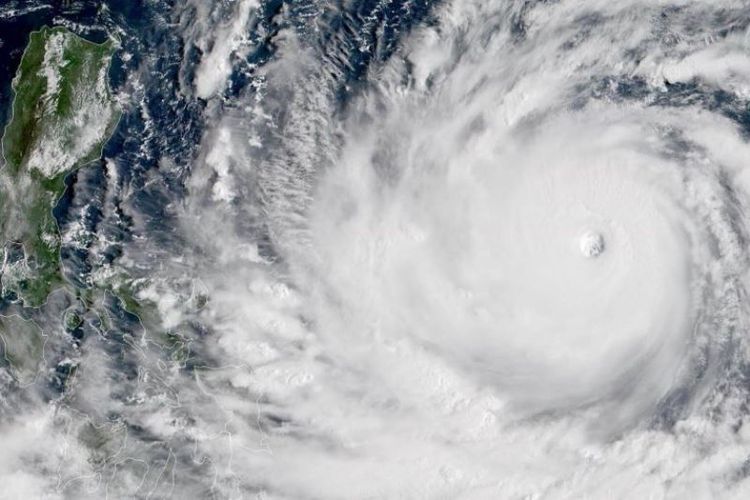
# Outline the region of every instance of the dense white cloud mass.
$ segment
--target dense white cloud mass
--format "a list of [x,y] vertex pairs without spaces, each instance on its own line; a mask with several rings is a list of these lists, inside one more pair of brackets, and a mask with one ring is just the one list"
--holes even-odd
[[[376,498],[748,498],[750,452],[747,215],[750,209],[750,63],[750,15],[745,1],[537,1],[456,0],[434,4],[431,20],[404,34],[392,56],[371,65],[344,104],[340,95],[341,55],[312,48],[292,27],[276,32],[274,57],[254,73],[255,83],[228,106],[220,95],[232,73],[232,59],[252,44],[245,35],[260,4],[241,0],[217,3],[213,11],[195,1],[189,40],[203,49],[187,92],[206,99],[206,129],[186,182],[187,196],[173,206],[187,249],[151,273],[136,297],[154,307],[140,313],[144,333],[125,337],[132,363],[120,374],[107,347],[108,333],[83,345],[77,386],[58,416],[35,409],[29,421],[3,430],[16,435],[0,463],[0,480],[21,497],[49,491],[94,498],[230,498],[327,499]],[[162,331],[178,332],[193,357],[165,356]],[[136,241],[126,255],[135,262],[144,257]],[[55,486],[39,478],[55,468]]]
[[[209,271],[213,299],[206,312],[218,328],[219,346],[249,368],[217,374],[211,389],[232,418],[255,411],[280,423],[235,431],[233,461],[248,485],[258,480],[272,497],[313,498],[743,498],[749,493],[744,471],[748,453],[745,403],[747,255],[743,215],[750,197],[747,169],[750,150],[737,124],[724,115],[669,93],[677,81],[729,90],[744,99],[747,87],[747,30],[718,37],[724,26],[710,20],[719,12],[712,2],[587,2],[452,2],[437,8],[437,23],[411,33],[396,57],[370,73],[368,87],[341,118],[327,113],[331,106],[325,75],[310,79],[307,55],[295,53],[291,34],[266,75],[268,87],[296,86],[269,96],[290,95],[280,154],[253,155],[257,124],[233,128],[233,142],[222,138],[237,116],[219,118],[218,140],[208,139],[205,168],[218,172],[210,178],[197,168],[195,194],[227,189],[218,157],[232,163],[237,184],[256,182],[264,221],[282,252],[284,268],[257,260],[233,227],[252,207],[252,200],[186,213],[186,224],[202,226],[222,212],[227,233],[216,249],[226,263]],[[592,233],[597,240],[596,259],[581,253]],[[263,121],[262,103],[248,112],[248,120]],[[743,5],[726,3],[721,10],[729,16]],[[259,403],[241,408],[253,394]]]

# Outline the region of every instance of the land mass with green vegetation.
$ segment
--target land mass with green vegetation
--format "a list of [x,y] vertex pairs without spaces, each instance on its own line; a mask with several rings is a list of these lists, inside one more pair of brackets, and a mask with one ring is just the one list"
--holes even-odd
[[0,303],[11,304],[10,313],[0,312],[0,367],[7,364],[14,378],[21,384],[34,382],[43,357],[46,339],[53,338],[52,331],[44,332],[30,317],[49,306],[48,298],[54,290],[62,288],[76,297],[77,305],[63,313],[62,326],[68,333],[79,327],[87,313],[92,312],[99,318],[99,329],[108,330],[111,326],[107,310],[107,295],[119,300],[123,310],[138,317],[144,329],[156,332],[151,341],[169,353],[172,360],[182,365],[189,356],[189,344],[178,327],[163,328],[153,293],[149,294],[148,283],[132,279],[124,272],[111,273],[88,289],[80,289],[64,279],[60,257],[61,237],[53,211],[66,190],[65,177],[77,168],[101,157],[103,145],[111,135],[119,119],[120,111],[108,86],[108,71],[117,45],[113,40],[96,44],[83,39],[64,28],[45,28],[32,34],[13,82],[14,97],[12,117],[2,136],[2,161],[0,165]]
[[13,82],[14,97],[12,117],[3,134],[2,145],[4,164],[0,166],[0,295],[7,300],[15,301],[26,307],[37,307],[45,302],[49,293],[63,282],[60,264],[60,234],[52,211],[65,191],[65,176],[75,169],[100,157],[103,145],[111,134],[119,118],[120,112],[108,85],[108,70],[117,45],[111,40],[98,44],[90,42],[59,26],[33,32]]

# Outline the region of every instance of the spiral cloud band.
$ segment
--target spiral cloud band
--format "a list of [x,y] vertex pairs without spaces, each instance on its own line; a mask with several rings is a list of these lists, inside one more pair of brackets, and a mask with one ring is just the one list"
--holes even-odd
[[[295,491],[335,496],[345,490],[363,496],[502,498],[638,497],[742,495],[744,452],[743,424],[747,261],[744,213],[748,198],[746,124],[703,96],[712,92],[745,107],[747,58],[734,50],[747,46],[746,27],[705,43],[721,25],[687,29],[714,11],[710,4],[692,3],[670,11],[667,5],[582,3],[455,3],[441,8],[438,25],[414,32],[398,57],[381,68],[341,124],[326,122],[334,155],[314,163],[313,179],[261,179],[261,188],[282,193],[267,205],[321,359],[301,395],[281,403],[294,422],[312,422],[319,435],[335,439],[334,451],[303,441],[288,441],[275,453],[270,470]],[[299,192],[308,193],[306,214],[300,221],[276,216]],[[309,469],[342,471],[342,478],[320,478]],[[284,146],[297,154],[303,143]]]

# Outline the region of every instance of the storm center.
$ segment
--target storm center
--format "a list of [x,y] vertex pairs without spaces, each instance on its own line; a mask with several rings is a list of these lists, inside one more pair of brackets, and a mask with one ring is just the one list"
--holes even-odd
[[599,233],[591,231],[587,231],[581,236],[580,243],[580,250],[584,257],[589,258],[597,258],[605,249],[605,242],[603,236]]

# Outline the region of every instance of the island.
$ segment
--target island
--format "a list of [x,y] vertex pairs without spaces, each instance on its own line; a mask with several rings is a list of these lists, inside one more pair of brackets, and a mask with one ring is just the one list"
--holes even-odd
[[100,157],[103,145],[112,133],[119,119],[120,111],[108,84],[108,72],[117,43],[112,39],[100,44],[85,40],[65,28],[55,27],[33,32],[13,82],[14,98],[11,118],[2,136],[2,161],[0,165],[0,294],[4,300],[16,301],[25,307],[37,307],[43,304],[51,291],[63,283],[60,262],[60,234],[52,212],[65,190],[65,177],[75,169]]

